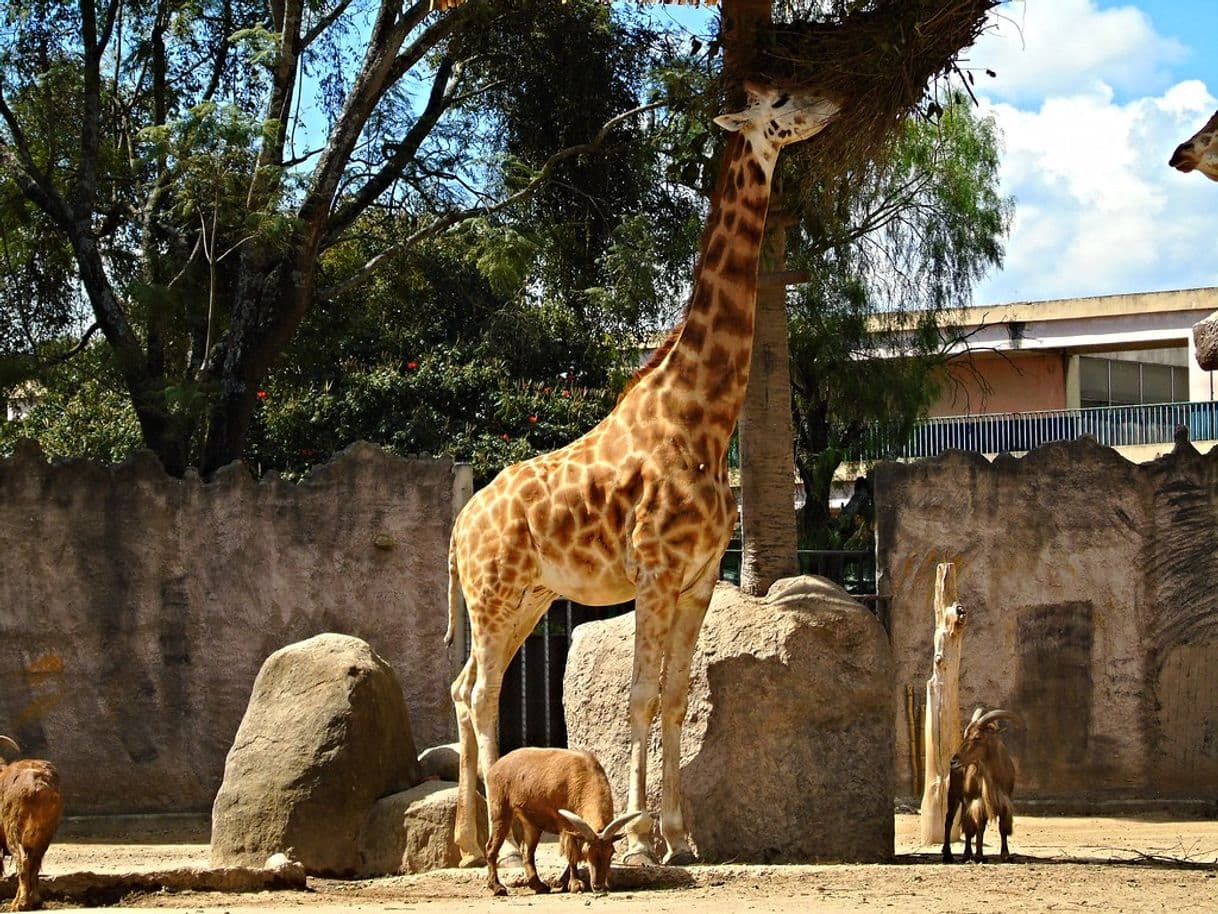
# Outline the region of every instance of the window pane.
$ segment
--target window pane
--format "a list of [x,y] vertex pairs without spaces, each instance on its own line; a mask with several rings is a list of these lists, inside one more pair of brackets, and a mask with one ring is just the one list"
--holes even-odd
[[1108,383],[1108,360],[1085,357],[1080,357],[1080,399],[1086,404],[1108,405],[1109,396]]
[[1135,362],[1114,361],[1109,362],[1111,384],[1110,397],[1110,402],[1114,405],[1138,404],[1141,400],[1140,393],[1140,364]]
[[1142,364],[1142,403],[1164,403],[1172,401],[1172,368],[1166,365],[1148,364]]
[[1175,402],[1186,402],[1190,400],[1188,368],[1183,367],[1173,367],[1172,371],[1173,375],[1173,398]]

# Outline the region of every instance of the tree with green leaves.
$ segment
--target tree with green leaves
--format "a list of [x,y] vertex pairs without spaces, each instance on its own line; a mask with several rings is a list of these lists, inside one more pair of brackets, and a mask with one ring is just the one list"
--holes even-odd
[[[49,355],[40,347],[64,336],[103,338],[147,445],[175,475],[195,462],[206,475],[242,454],[267,376],[313,307],[351,293],[420,243],[470,219],[488,219],[527,199],[558,175],[580,194],[585,163],[637,115],[638,52],[624,51],[619,27],[591,2],[552,7],[544,17],[517,15],[530,5],[475,2],[434,14],[428,0],[404,4],[390,0],[209,0],[183,5],[160,0],[16,0],[0,12],[0,251],[36,264],[3,287],[5,378],[34,377],[67,347]],[[569,70],[547,107],[534,83],[517,79],[518,49],[536,34],[589,25],[600,29],[590,77],[614,76],[608,89]],[[503,133],[480,112],[495,99],[499,112],[519,111],[515,124],[548,112],[551,122]],[[369,245],[366,229],[391,225],[395,232]],[[367,259],[355,265],[342,252],[358,242]],[[607,218],[589,244],[607,238],[614,219]],[[549,47],[572,56],[574,49],[552,40]],[[394,219],[364,221],[378,211]]]
[[834,530],[828,508],[832,478],[842,462],[863,460],[878,446],[900,447],[937,395],[941,369],[962,341],[951,326],[954,310],[968,303],[973,286],[990,269],[1000,265],[1014,205],[998,189],[999,144],[993,119],[979,116],[966,96],[956,92],[932,109],[931,117],[909,119],[893,154],[879,166],[864,166],[838,178],[820,194],[806,199],[790,248],[789,263],[804,281],[789,296],[792,381],[797,470],[806,500],[800,516],[800,542],[806,547],[837,548],[852,531]]

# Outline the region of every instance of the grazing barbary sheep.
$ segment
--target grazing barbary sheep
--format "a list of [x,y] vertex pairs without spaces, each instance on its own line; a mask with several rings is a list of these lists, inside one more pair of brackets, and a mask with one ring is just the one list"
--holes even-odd
[[[961,820],[964,842],[963,861],[974,859],[979,863],[984,862],[983,837],[987,821],[998,820],[1001,839],[1001,861],[1009,861],[1008,837],[1013,830],[1013,810],[1012,797],[1015,781],[1014,765],[1001,737],[998,724],[1001,719],[1019,720],[1018,714],[998,708],[985,713],[978,707],[965,729],[960,747],[952,759],[942,855],[944,862],[952,863],[951,839],[952,825],[958,808],[963,805]],[[975,852],[971,845],[974,835],[976,839]]]
[[[14,857],[18,872],[18,888],[11,910],[32,910],[39,907],[38,877],[43,857],[62,818],[63,800],[57,771],[50,762],[39,760],[22,760],[7,764],[0,757],[0,872],[5,854]],[[9,737],[0,735],[0,742],[6,743],[19,753],[21,748]]]
[[587,859],[593,891],[607,892],[610,866],[618,831],[644,811],[636,811],[613,818],[612,794],[604,769],[590,752],[564,749],[522,748],[507,754],[490,767],[485,778],[491,827],[487,848],[488,886],[494,896],[508,893],[498,878],[497,865],[499,851],[515,821],[522,829],[525,870],[529,888],[540,894],[551,890],[537,875],[534,853],[543,831],[559,834],[561,850],[569,864],[558,885],[570,892],[581,892],[585,886],[578,873],[578,863]]

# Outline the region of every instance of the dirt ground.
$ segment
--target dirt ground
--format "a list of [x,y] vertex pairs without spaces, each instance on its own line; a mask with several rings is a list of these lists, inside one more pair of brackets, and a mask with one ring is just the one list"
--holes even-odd
[[[916,815],[896,815],[897,855],[893,864],[801,866],[710,865],[658,871],[614,869],[615,893],[605,897],[559,895],[537,896],[511,886],[524,878],[518,869],[503,872],[512,894],[506,899],[487,898],[483,884],[484,870],[446,870],[415,876],[356,881],[310,879],[308,891],[237,895],[204,893],[130,895],[121,908],[174,908],[202,912],[284,912],[308,907],[308,914],[348,911],[481,912],[527,910],[539,914],[592,907],[651,914],[730,914],[734,912],[883,912],[918,914],[1020,911],[1147,912],[1218,911],[1218,822],[1213,819],[1025,817],[1017,819],[1011,847],[1016,859],[1011,865],[942,865],[934,848],[919,846]],[[44,873],[136,871],[206,865],[206,822],[186,818],[152,823],[133,820],[120,836],[89,833],[87,828],[67,822],[60,842],[51,847],[44,865]],[[554,882],[562,868],[555,843],[547,843],[539,852],[539,867],[544,878]]]

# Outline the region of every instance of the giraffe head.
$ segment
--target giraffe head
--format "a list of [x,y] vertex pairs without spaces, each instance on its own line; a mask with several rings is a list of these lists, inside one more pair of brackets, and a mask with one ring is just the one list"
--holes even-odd
[[1177,147],[1169,161],[1170,166],[1186,173],[1197,170],[1210,179],[1218,181],[1218,111],[1196,134]]
[[841,98],[824,91],[813,89],[795,89],[789,90],[745,80],[744,87],[748,99],[746,107],[742,111],[718,116],[714,122],[727,131],[738,131],[751,139],[757,138],[776,151],[784,146],[810,138],[824,128],[839,112],[842,106]]

